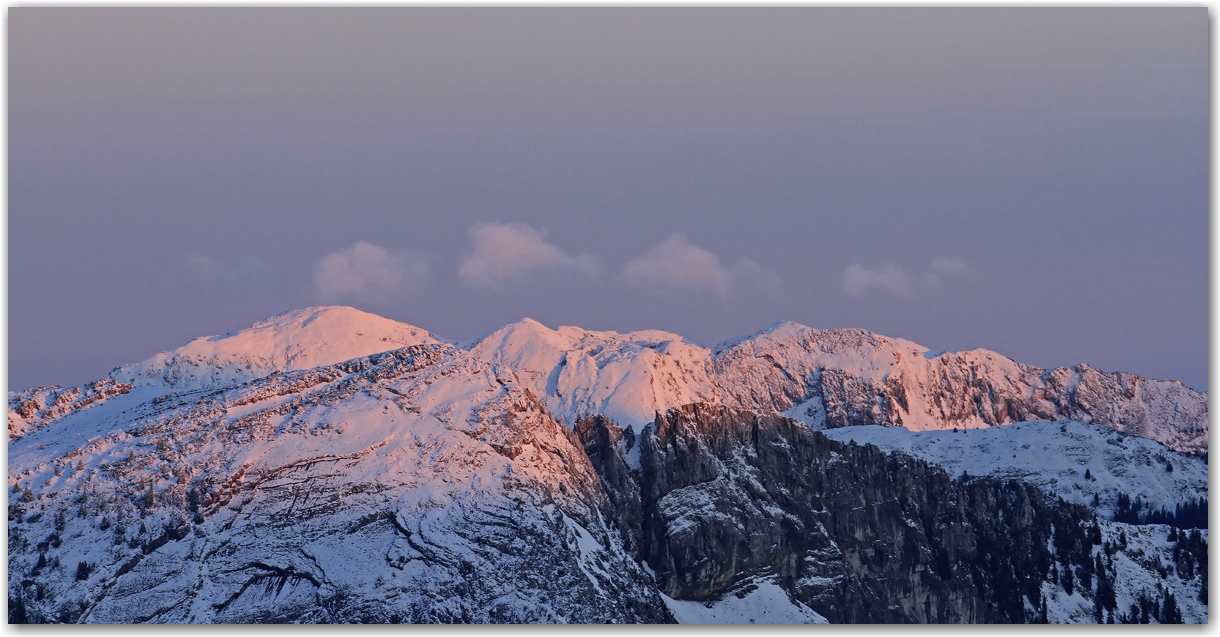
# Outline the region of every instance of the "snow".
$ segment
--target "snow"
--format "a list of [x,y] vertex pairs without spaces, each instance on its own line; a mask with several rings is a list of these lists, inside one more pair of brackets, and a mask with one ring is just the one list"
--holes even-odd
[[591,583],[595,590],[602,596],[606,596],[606,592],[602,589],[601,581],[612,581],[613,577],[603,568],[604,561],[599,557],[606,552],[590,532],[566,514],[562,514],[563,521],[575,544],[578,554],[577,565]]
[[[829,437],[910,452],[955,473],[1020,478],[1065,498],[1109,512],[1119,492],[1168,507],[1207,494],[1207,460],[1174,452],[1158,443],[1087,423],[1037,421],[954,432],[923,409],[935,374],[965,370],[1023,384],[1033,370],[986,350],[929,357],[926,347],[857,330],[816,330],[786,322],[709,350],[666,331],[596,332],[568,326],[553,329],[526,318],[472,342],[451,344],[408,325],[340,306],[288,312],[236,333],[204,338],[113,372],[110,379],[136,387],[46,419],[9,445],[9,485],[30,489],[34,499],[18,528],[35,542],[50,535],[54,506],[81,514],[66,521],[55,593],[75,602],[105,597],[86,617],[92,621],[130,621],[123,590],[141,591],[140,582],[162,582],[148,593],[148,616],[160,621],[225,621],[260,605],[294,606],[316,598],[316,585],[294,575],[277,588],[240,588],[250,577],[233,555],[263,555],[266,566],[379,596],[383,584],[425,599],[441,576],[424,566],[421,549],[483,565],[486,548],[454,529],[467,522],[480,533],[495,531],[476,517],[490,511],[525,524],[561,524],[578,573],[567,585],[608,597],[625,572],[646,569],[608,547],[606,522],[578,494],[598,476],[562,457],[569,439],[554,434],[555,420],[571,427],[581,415],[601,414],[636,430],[637,442],[627,453],[628,466],[639,468],[640,432],[662,410],[694,402],[726,403],[788,413],[820,428],[826,417],[822,399],[805,393],[812,379],[834,368],[877,383],[901,381],[909,389],[911,428],[866,426],[826,430]],[[825,618],[789,598],[773,579],[759,579],[712,603],[663,599],[683,623],[825,623]],[[149,555],[124,576],[113,575],[140,550],[99,530],[102,518],[158,529],[174,522],[156,512],[187,510],[188,485],[205,503],[206,519],[191,535]],[[72,569],[83,560],[112,575],[114,590],[102,591],[102,575],[76,582]],[[1133,551],[1165,551],[1154,531],[1127,531]],[[356,515],[381,511],[403,532],[361,527]],[[137,503],[148,492],[177,504],[145,516]],[[1082,600],[1054,598],[1058,616],[1073,618]],[[1120,573],[1138,567],[1138,557],[1115,556]],[[269,534],[270,525],[292,522],[292,537]],[[563,610],[539,609],[549,622],[564,620]],[[532,602],[505,597],[504,604],[524,608]],[[39,553],[27,551],[12,558],[32,562]],[[11,572],[29,572],[33,563],[20,562]],[[1130,574],[1132,586],[1150,584]],[[372,565],[356,573],[350,564]]]
[[680,624],[828,624],[826,619],[799,601],[792,600],[784,590],[770,577],[739,586],[737,590],[726,594],[722,599],[712,602],[677,600],[662,594],[662,599]]
[[1106,374],[1086,365],[1046,370],[1019,363],[997,353],[981,349],[955,353],[935,352],[912,342],[855,329],[817,330],[786,321],[747,337],[726,342],[712,349],[711,373],[722,402],[750,410],[788,413],[818,428],[824,426],[825,411],[819,412],[817,402],[841,401],[857,419],[849,424],[898,424],[915,431],[983,427],[1039,418],[1065,418],[1107,425],[1124,432],[1157,440],[1175,449],[1202,453],[1207,447],[1207,397],[1174,381],[1153,380],[1121,372]]
[[[858,444],[873,444],[886,451],[901,451],[941,466],[951,475],[959,477],[963,473],[1026,481],[1067,501],[1092,507],[1105,518],[1112,515],[1119,493],[1172,509],[1175,504],[1192,501],[1208,492],[1208,468],[1206,459],[1173,451],[1152,440],[1123,434],[1107,427],[1068,421],[1029,421],[983,429],[913,432],[902,427],[863,426],[824,430],[825,435],[842,443],[852,439]],[[1093,507],[1093,496],[1098,496],[1099,506]],[[1173,472],[1165,471],[1166,464],[1172,464]]]
[[19,438],[69,414],[94,407],[116,397],[130,392],[133,387],[129,384],[120,383],[109,379],[103,379],[78,387],[43,386],[19,392],[9,392],[8,428],[10,440]]
[[464,346],[475,356],[487,361],[504,364],[513,369],[522,383],[544,402],[550,413],[570,427],[581,417],[600,413],[623,427],[631,425],[638,429],[654,420],[656,412],[693,402],[715,400],[714,389],[708,375],[709,351],[674,334],[653,330],[626,333],[588,331],[567,325],[553,330],[534,320],[523,319]]
[[180,389],[195,389],[227,386],[267,376],[274,373],[309,369],[411,345],[443,342],[423,329],[343,306],[327,306],[291,311],[260,322],[247,329],[222,335],[198,338],[179,348],[158,354],[142,362],[123,366],[111,372],[110,379],[139,386],[162,385]]
[[[1115,585],[1117,612],[1125,614],[1141,592],[1157,598],[1158,585],[1172,592],[1186,624],[1206,624],[1208,620],[1208,607],[1197,600],[1197,595],[1201,585],[1199,573],[1189,580],[1185,580],[1170,567],[1168,576],[1162,579],[1156,572],[1145,567],[1141,562],[1158,562],[1167,566],[1173,564],[1172,556],[1174,543],[1168,540],[1169,527],[1165,525],[1147,525],[1137,526],[1110,522],[1102,520],[1100,524],[1104,540],[1118,545],[1120,530],[1127,539],[1127,548],[1116,552],[1113,556],[1115,571]],[[1200,530],[1205,542],[1208,538],[1208,530]]]
[[171,393],[166,387],[143,387],[134,389],[128,393],[113,397],[86,410],[73,412],[55,421],[55,426],[32,431],[18,440],[10,441],[8,449],[10,466],[17,467],[48,466],[56,458],[116,436],[116,427],[135,418],[152,408],[152,400]]
[[[780,412],[793,411],[793,415],[818,428],[823,424],[810,417],[802,417],[813,405],[801,410],[792,409],[801,398],[808,398],[806,388],[826,370],[837,370],[860,382],[877,385],[895,382],[902,386],[910,404],[901,414],[903,424],[914,430],[947,428],[945,415],[932,407],[929,392],[937,388],[941,380],[941,365],[949,359],[966,368],[986,367],[990,377],[1006,381],[1019,377],[1022,370],[1018,364],[993,352],[980,349],[947,356],[942,352],[930,357],[928,348],[903,339],[887,337],[856,329],[816,330],[791,322],[783,322],[748,337],[720,344],[714,349],[719,383],[726,394],[737,399],[741,406],[756,409],[760,407]],[[984,427],[989,425],[977,415],[966,415],[947,427]],[[794,401],[791,392],[799,392],[803,395]]]
[[[570,428],[581,417],[600,413],[620,426],[642,427],[652,422],[657,412],[696,402],[724,404],[762,412],[781,412],[819,429],[828,425],[828,400],[845,401],[833,414],[842,420],[843,408],[868,410],[852,418],[876,418],[878,423],[902,425],[914,431],[985,427],[1010,422],[1010,401],[1024,401],[1035,414],[1102,422],[1122,431],[1158,440],[1176,449],[1206,450],[1206,397],[1173,382],[1105,374],[1084,366],[1046,371],[1017,363],[988,349],[954,353],[935,351],[911,342],[852,329],[816,330],[791,322],[781,322],[748,336],[727,341],[709,350],[672,333],[649,329],[623,334],[564,326],[554,330],[528,317],[472,341],[457,343],[452,356],[468,356],[511,370],[513,379],[540,399],[550,414]],[[109,377],[118,382],[187,390],[229,386],[280,373],[303,370],[407,346],[446,342],[421,329],[346,307],[316,307],[285,313],[235,333],[197,339],[187,345],[114,370]],[[18,435],[47,421],[29,422],[10,412],[10,429]],[[840,392],[834,397],[822,396],[827,390]]]
[[[590,466],[570,464],[571,444],[510,371],[442,343],[381,355],[377,361],[304,371],[290,371],[226,389],[173,392],[165,386],[145,386],[93,408],[72,413],[11,444],[9,484],[32,489],[34,499],[16,527],[35,542],[52,533],[52,516],[38,511],[67,510],[62,546],[51,551],[63,562],[46,580],[54,597],[70,603],[101,598],[84,616],[90,621],[132,621],[135,612],[152,621],[222,621],[247,618],[259,608],[306,608],[317,599],[318,583],[376,597],[384,586],[427,601],[429,586],[453,587],[450,575],[424,563],[415,545],[440,555],[432,564],[491,564],[484,534],[497,532],[479,517],[490,515],[545,529],[540,510],[545,503],[563,516],[576,571],[593,593],[623,592],[625,575],[646,583],[642,570],[621,553],[607,550],[606,524],[580,500],[597,479]],[[129,539],[143,523],[154,536],[166,523],[133,508],[150,491],[178,516],[186,508],[187,484],[196,491],[204,518],[188,537],[147,555],[99,527],[102,519],[125,520]],[[562,621],[568,611],[506,598],[501,602],[549,621]],[[384,522],[353,533],[368,511],[390,512],[411,541]],[[80,559],[96,565],[98,577],[76,582],[74,569]],[[30,546],[16,569],[28,573],[39,553]],[[116,570],[135,558],[135,568],[116,578]],[[269,585],[248,585],[265,572]],[[402,365],[411,356],[425,360],[418,365]],[[498,537],[496,546],[519,540]]]
[[[1141,593],[1159,601],[1161,589],[1172,592],[1185,624],[1206,624],[1208,620],[1208,606],[1196,599],[1201,584],[1198,572],[1189,580],[1184,579],[1172,567],[1174,542],[1168,540],[1169,527],[1164,525],[1132,525],[1099,520],[1103,544],[1093,548],[1092,555],[1106,557],[1103,546],[1107,542],[1118,546],[1120,531],[1127,539],[1127,548],[1116,550],[1109,559],[1113,559],[1116,613],[1125,615]],[[1047,618],[1050,623],[1096,623],[1092,590],[1087,597],[1078,589],[1068,596],[1061,585],[1044,581],[1041,591],[1047,603]],[[1161,578],[1154,569],[1147,568],[1144,564],[1160,564],[1168,567],[1166,576]],[[1208,530],[1202,530],[1203,539],[1207,540]],[[1096,591],[1096,578],[1092,589]]]
[[[819,429],[827,424],[826,398],[812,389],[833,372],[847,398],[873,401],[872,393],[902,397],[874,414],[916,431],[987,427],[1012,422],[1006,401],[1021,400],[1038,413],[1054,414],[1065,409],[1119,429],[1181,448],[1206,447],[1206,398],[1177,383],[1103,374],[1085,366],[1047,371],[1021,364],[987,349],[953,353],[934,351],[906,340],[877,335],[861,330],[816,330],[791,322],[778,323],[752,335],[728,341],[708,350],[674,334],[659,331],[595,332],[567,326],[554,330],[526,318],[464,345],[474,356],[510,367],[556,418],[571,427],[578,418],[598,413],[623,426],[641,427],[653,421],[657,412],[695,402],[721,403],[758,411],[779,411]],[[985,382],[987,404],[977,404],[970,394]],[[1072,403],[1061,392],[1071,392]]]
[[643,445],[639,432],[635,432],[636,436],[634,442],[624,455],[624,461],[628,468],[637,471],[642,470],[641,455],[641,450]]

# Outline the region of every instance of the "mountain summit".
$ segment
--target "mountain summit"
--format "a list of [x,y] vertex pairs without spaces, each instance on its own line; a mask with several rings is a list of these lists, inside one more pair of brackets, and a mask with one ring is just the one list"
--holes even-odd
[[437,343],[441,340],[419,328],[345,306],[326,306],[290,311],[259,322],[246,329],[217,336],[201,337],[177,349],[155,355],[144,361],[116,368],[109,375],[110,380],[141,386],[161,385],[178,389],[201,389],[232,385],[277,373],[308,369],[412,345]]

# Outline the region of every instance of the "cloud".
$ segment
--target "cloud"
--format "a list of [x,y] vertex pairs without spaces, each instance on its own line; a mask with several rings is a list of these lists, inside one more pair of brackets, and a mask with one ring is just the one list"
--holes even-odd
[[948,259],[941,258],[933,260],[924,276],[924,286],[931,290],[943,288],[950,279],[972,276],[976,271],[958,258]]
[[938,258],[931,262],[925,272],[915,278],[910,276],[901,268],[887,263],[870,269],[858,263],[853,263],[846,268],[843,275],[843,284],[848,295],[857,298],[864,296],[869,290],[875,288],[903,297],[915,297],[918,291],[915,282],[926,291],[938,290],[944,287],[950,279],[972,276],[977,272],[958,258]]
[[315,288],[318,299],[328,302],[350,297],[366,300],[373,300],[382,295],[409,295],[421,289],[426,282],[429,274],[427,264],[421,256],[413,252],[393,253],[385,248],[363,241],[359,241],[345,251],[329,254],[318,263],[315,269]]
[[782,282],[778,275],[748,259],[740,259],[731,270],[724,268],[714,254],[702,248],[692,245],[680,234],[674,234],[648,252],[628,262],[623,271],[623,279],[633,283],[654,286],[683,287],[710,291],[726,299],[734,288],[743,286],[774,294],[782,292]]
[[850,296],[858,298],[862,296],[871,288],[878,288],[892,293],[899,296],[910,297],[914,295],[914,289],[906,273],[898,267],[886,264],[875,268],[866,268],[860,264],[854,262],[845,269],[843,277],[843,285]]
[[479,223],[471,228],[470,232],[475,254],[463,258],[458,274],[463,280],[472,285],[487,286],[519,278],[538,270],[573,269],[590,274],[596,273],[599,268],[596,258],[587,254],[571,257],[555,246],[547,243],[540,232],[523,223]]
[[957,258],[949,259],[940,258],[931,262],[929,269],[930,273],[943,276],[953,276],[973,273],[973,269]]
[[778,274],[761,266],[747,258],[741,258],[734,267],[732,271],[733,277],[737,284],[749,287],[760,291],[773,298],[780,296],[783,292],[783,283]]

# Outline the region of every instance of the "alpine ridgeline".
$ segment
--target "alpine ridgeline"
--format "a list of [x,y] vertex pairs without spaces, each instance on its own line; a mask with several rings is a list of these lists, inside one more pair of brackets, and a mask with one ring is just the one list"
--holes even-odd
[[581,622],[1207,622],[1207,396],[1175,383],[1079,367],[1044,371],[984,350],[947,354],[858,330],[815,330],[787,322],[708,350],[668,332],[595,332],[522,320],[474,341],[458,342],[348,307],[292,311],[239,332],[195,340],[80,388],[42,387],[9,394],[9,622]]

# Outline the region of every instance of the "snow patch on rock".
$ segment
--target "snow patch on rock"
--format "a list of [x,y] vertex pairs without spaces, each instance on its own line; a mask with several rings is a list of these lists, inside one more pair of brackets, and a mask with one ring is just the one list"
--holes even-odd
[[791,599],[784,589],[770,578],[748,582],[715,602],[703,602],[672,599],[662,593],[662,599],[680,624],[828,624],[825,618],[802,603]]

